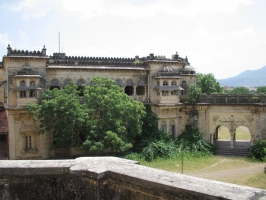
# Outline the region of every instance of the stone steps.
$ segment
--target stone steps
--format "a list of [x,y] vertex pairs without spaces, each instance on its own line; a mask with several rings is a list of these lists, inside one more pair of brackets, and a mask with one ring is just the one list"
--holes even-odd
[[245,149],[231,148],[217,148],[216,151],[216,155],[231,156],[243,157],[248,156],[250,152],[249,149]]

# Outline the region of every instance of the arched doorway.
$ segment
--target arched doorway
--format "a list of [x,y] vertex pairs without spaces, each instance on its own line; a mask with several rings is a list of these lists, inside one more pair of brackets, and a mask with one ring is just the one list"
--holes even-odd
[[216,131],[214,135],[214,140],[226,141],[230,141],[231,139],[231,137],[230,133],[229,128],[223,125],[220,125],[216,127]]
[[234,140],[234,148],[241,148],[248,149],[251,145],[251,134],[249,128],[248,128],[245,126],[241,125],[237,127],[235,131]]

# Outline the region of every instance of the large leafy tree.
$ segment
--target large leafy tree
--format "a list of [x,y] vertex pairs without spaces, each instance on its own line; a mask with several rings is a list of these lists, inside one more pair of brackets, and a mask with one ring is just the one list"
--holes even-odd
[[40,124],[39,128],[39,133],[42,134],[46,132],[53,132],[54,136],[54,142],[55,146],[60,147],[68,147],[72,145],[78,145],[82,131],[88,129],[87,122],[89,118],[87,112],[88,114],[88,108],[84,105],[80,103],[79,94],[78,96],[77,86],[72,83],[68,85],[62,90],[55,89],[51,90],[46,90],[42,95],[42,100],[40,105],[35,104],[31,103],[28,104],[28,110],[30,114],[35,114],[35,120],[39,120]]
[[56,89],[52,90],[46,90],[42,96],[42,100],[40,105],[33,104],[29,104],[29,113],[37,115],[36,120],[40,120],[40,133],[44,133],[47,131],[54,131],[56,143],[61,147],[69,147],[77,144],[81,145],[84,150],[95,153],[101,152],[107,149],[110,149],[117,152],[124,151],[131,148],[135,137],[141,133],[142,122],[141,120],[145,113],[145,109],[142,103],[129,98],[126,94],[122,92],[122,88],[116,86],[114,81],[103,77],[96,77],[91,80],[91,86],[83,86],[82,92],[84,92],[83,103],[80,103],[79,91],[77,91],[77,86],[72,83],[61,90]]
[[197,74],[196,83],[197,87],[199,87],[200,88],[202,93],[209,95],[210,94],[215,94],[224,93],[222,86],[221,88],[219,81],[218,83],[214,76],[215,75],[208,73],[210,74]]
[[91,86],[86,88],[84,91],[85,106],[89,109],[90,127],[90,131],[87,133],[85,142],[83,144],[83,148],[92,152],[102,151],[103,149],[110,148],[114,151],[124,151],[131,148],[135,137],[141,133],[142,122],[142,118],[145,114],[145,108],[142,103],[132,99],[122,92],[122,87],[116,86],[114,81],[106,78],[96,77],[91,82]]
[[198,88],[196,84],[191,84],[189,87],[187,97],[187,101],[190,103],[196,103],[197,99],[202,92],[200,87],[199,86]]
[[195,103],[200,94],[208,94],[206,95],[213,94],[219,94],[224,93],[224,91],[219,82],[218,83],[213,75],[214,74],[197,74],[196,81],[196,83],[190,85],[188,91],[187,98],[186,100],[190,103]]

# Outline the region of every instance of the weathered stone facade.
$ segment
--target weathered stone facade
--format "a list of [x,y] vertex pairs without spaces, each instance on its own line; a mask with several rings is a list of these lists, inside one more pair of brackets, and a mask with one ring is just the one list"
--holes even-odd
[[9,45],[7,51],[7,55],[3,57],[3,61],[0,66],[0,102],[5,105],[7,111],[9,132],[8,136],[9,146],[9,159],[43,159],[53,157],[60,155],[78,155],[83,153],[78,148],[62,149],[54,149],[53,144],[52,132],[42,135],[37,135],[38,127],[38,123],[35,123],[28,114],[27,109],[28,102],[38,103],[40,99],[41,93],[47,89],[57,88],[61,89],[68,83],[73,82],[79,86],[83,84],[89,85],[92,78],[96,76],[103,76],[115,80],[116,84],[124,88],[124,92],[134,99],[151,105],[154,112],[159,116],[160,120],[159,126],[169,132],[176,138],[187,125],[192,125],[193,121],[190,116],[184,113],[180,115],[181,103],[185,99],[187,90],[189,85],[195,82],[196,75],[187,58],[180,58],[177,52],[169,59],[163,56],[155,56],[153,53],[146,57],[124,58],[82,57],[78,57],[68,56],[63,53],[54,53],[53,56],[47,56],[45,45],[41,51],[14,51]]
[[189,85],[195,83],[196,75],[187,58],[180,58],[177,52],[170,59],[152,54],[146,57],[124,58],[84,57],[68,56],[64,53],[55,53],[51,56],[47,56],[45,47],[40,51],[13,51],[9,45],[7,51],[7,55],[3,57],[3,62],[0,63],[0,109],[6,109],[8,117],[8,140],[9,159],[43,159],[55,157],[63,155],[72,156],[84,154],[79,148],[62,149],[53,147],[53,140],[52,133],[41,135],[37,135],[38,127],[38,123],[34,122],[27,112],[27,102],[39,103],[40,99],[41,93],[48,89],[56,88],[61,89],[68,83],[73,82],[79,86],[83,84],[89,85],[92,78],[96,76],[104,76],[109,78],[115,80],[116,84],[124,88],[124,92],[134,99],[142,102],[151,105],[153,112],[157,114],[159,118],[159,128],[163,129],[174,137],[176,137],[181,134],[182,130],[197,126],[204,134],[204,139],[208,142],[213,142],[217,137],[217,127],[222,125],[229,128],[231,136],[231,148],[234,148],[234,138],[237,127],[244,126],[249,129],[251,136],[251,144],[257,140],[266,138],[266,100],[265,96],[258,97],[254,98],[250,96],[245,97],[233,96],[218,96],[210,97],[202,96],[197,104],[188,104],[184,102]]

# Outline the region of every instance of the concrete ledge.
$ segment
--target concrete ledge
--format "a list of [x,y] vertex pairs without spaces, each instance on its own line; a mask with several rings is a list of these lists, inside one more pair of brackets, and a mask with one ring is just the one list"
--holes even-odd
[[36,160],[0,161],[0,199],[66,199],[163,199],[235,199],[239,200],[244,199],[266,199],[266,190],[242,186],[204,179],[160,170],[138,165],[138,162],[114,157],[83,157],[72,160]]

